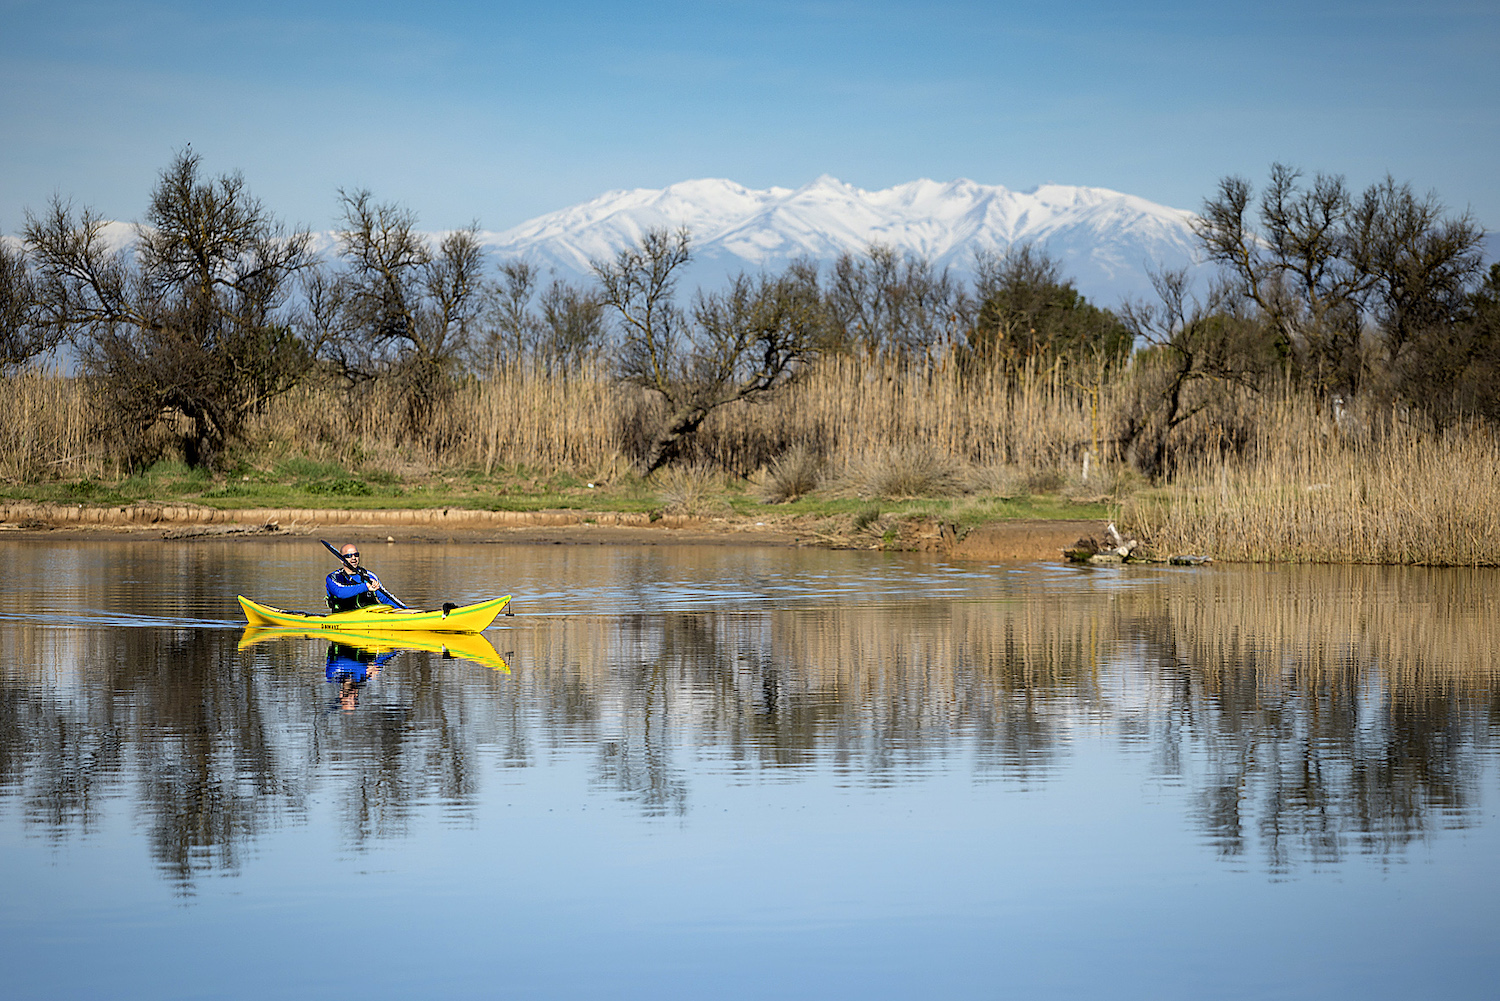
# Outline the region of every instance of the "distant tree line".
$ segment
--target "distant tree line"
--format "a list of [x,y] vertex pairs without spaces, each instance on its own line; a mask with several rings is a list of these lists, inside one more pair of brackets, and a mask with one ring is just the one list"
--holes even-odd
[[1123,418],[1119,442],[1149,474],[1170,473],[1172,432],[1210,407],[1216,387],[1252,391],[1286,380],[1322,397],[1374,397],[1419,411],[1440,424],[1468,418],[1500,420],[1500,264],[1483,271],[1478,225],[1390,178],[1356,196],[1339,176],[1318,175],[1310,181],[1278,164],[1259,198],[1243,178],[1225,178],[1195,224],[1202,251],[1220,270],[1211,286],[1195,293],[1185,272],[1155,273],[1156,299],[1109,310],[1088,302],[1045,249],[1026,245],[975,257],[971,284],[917,256],[877,244],[842,256],[826,269],[798,260],[778,273],[734,276],[723,288],[680,298],[679,279],[692,254],[691,234],[657,229],[593,268],[590,283],[575,285],[517,259],[489,266],[475,225],[432,239],[418,232],[415,212],[362,191],[340,191],[336,249],[320,257],[307,230],[288,230],[247,190],[239,173],[206,177],[198,154],[184,151],[162,171],[132,246],[118,252],[105,242],[105,220],[58,197],[39,216],[28,211],[20,243],[0,242],[0,368],[14,371],[65,343],[72,346],[106,427],[114,429],[127,463],[150,462],[154,430],[171,426],[189,463],[213,468],[267,402],[311,378],[337,381],[351,408],[399,408],[411,436],[435,434],[433,416],[456,386],[497,366],[526,362],[562,375],[592,361],[655,404],[629,443],[643,473],[670,463],[714,409],[774,392],[823,355],[955,363],[963,372],[1006,375],[1017,388],[1039,372],[1089,383],[1129,379],[1137,404]]

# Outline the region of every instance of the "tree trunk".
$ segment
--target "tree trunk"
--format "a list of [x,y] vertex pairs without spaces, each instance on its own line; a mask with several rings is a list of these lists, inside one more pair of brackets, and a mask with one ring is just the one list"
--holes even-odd
[[661,429],[654,437],[640,467],[643,479],[676,458],[685,439],[697,431],[710,412],[710,408],[696,406],[686,410],[675,413],[664,422]]

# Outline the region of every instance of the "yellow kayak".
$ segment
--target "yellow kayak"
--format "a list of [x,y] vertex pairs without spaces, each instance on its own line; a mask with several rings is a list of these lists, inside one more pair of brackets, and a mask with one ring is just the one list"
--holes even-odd
[[469,660],[505,674],[511,673],[509,665],[484,636],[477,633],[446,633],[412,630],[393,632],[357,631],[347,629],[267,628],[247,627],[238,644],[240,651],[261,643],[288,638],[307,638],[325,640],[368,651],[376,655],[398,650],[410,650],[438,653],[447,656]]
[[400,609],[381,604],[336,613],[314,614],[286,610],[259,603],[243,596],[237,596],[251,628],[275,627],[320,630],[336,629],[362,631],[416,630],[459,633],[484,631],[510,601],[512,597],[508,595],[468,605],[447,607],[439,610]]

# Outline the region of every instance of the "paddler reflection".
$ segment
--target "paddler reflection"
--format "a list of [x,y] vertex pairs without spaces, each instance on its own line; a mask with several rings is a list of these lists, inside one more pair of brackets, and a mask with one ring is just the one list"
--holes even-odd
[[334,706],[350,711],[358,704],[360,690],[377,677],[383,666],[399,653],[437,654],[446,659],[469,661],[508,676],[511,667],[482,634],[433,633],[420,631],[369,633],[349,630],[248,629],[240,637],[239,650],[247,650],[259,644],[286,643],[300,638],[326,642],[325,675],[327,682],[339,686]]
[[383,652],[333,641],[329,646],[325,671],[327,682],[338,685],[336,699],[339,706],[344,712],[351,712],[357,707],[360,690],[371,680],[378,676],[382,666],[401,651],[397,649],[389,649]]

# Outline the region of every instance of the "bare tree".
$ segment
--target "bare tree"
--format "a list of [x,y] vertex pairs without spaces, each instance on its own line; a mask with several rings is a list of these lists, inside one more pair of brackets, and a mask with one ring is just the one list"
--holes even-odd
[[390,203],[376,203],[369,191],[340,192],[343,226],[338,235],[343,270],[325,302],[336,311],[325,323],[328,333],[325,352],[354,386],[377,378],[391,381],[404,400],[409,429],[415,434],[428,426],[438,402],[451,390],[453,368],[467,347],[483,301],[483,250],[479,242],[477,224],[444,235],[434,250],[415,228],[417,217],[409,209]]
[[922,356],[942,342],[954,340],[966,325],[968,304],[959,285],[945,268],[936,270],[930,262],[913,254],[901,255],[891,246],[875,243],[860,255],[845,253],[834,262],[827,298],[832,323],[830,349],[845,350],[859,346],[869,352],[889,352],[899,357]]
[[[1150,273],[1157,302],[1127,302],[1121,309],[1124,326],[1146,347],[1136,355],[1134,387],[1138,395],[1135,407],[1126,416],[1122,435],[1143,472],[1158,478],[1171,472],[1170,443],[1172,433],[1218,402],[1225,387],[1256,388],[1258,379],[1275,361],[1261,322],[1242,313],[1235,290],[1223,283],[1213,284],[1202,301],[1192,296],[1186,269]],[[1209,391],[1192,392],[1199,385]]]
[[249,195],[238,172],[207,180],[200,176],[201,157],[185,150],[161,173],[142,225],[137,227],[135,253],[111,251],[104,238],[105,221],[86,207],[75,217],[70,205],[56,198],[42,218],[28,213],[24,240],[36,264],[44,324],[65,332],[79,349],[85,371],[96,378],[97,397],[106,408],[109,426],[121,426],[138,446],[152,427],[182,417],[188,428],[180,437],[185,457],[193,465],[212,465],[228,441],[240,433],[245,416],[270,397],[289,389],[308,369],[308,354],[289,298],[294,276],[310,264],[310,240],[305,230],[287,233],[260,202]]
[[538,295],[541,276],[538,268],[526,261],[509,261],[501,264],[499,281],[486,290],[486,303],[480,323],[480,335],[471,357],[481,370],[510,361],[530,360],[553,372],[575,368],[598,351],[604,340],[604,308],[598,294],[555,277]]
[[613,310],[622,330],[620,373],[628,381],[663,391],[673,385],[683,347],[685,317],[674,301],[679,270],[690,260],[690,236],[685,229],[672,233],[664,229],[651,229],[641,237],[636,246],[620,250],[612,262],[596,261],[591,264],[605,305]]
[[1240,295],[1257,306],[1270,323],[1278,352],[1305,372],[1319,391],[1353,391],[1359,381],[1359,344],[1363,322],[1361,300],[1371,281],[1353,259],[1347,224],[1351,202],[1343,177],[1318,174],[1309,188],[1301,187],[1301,172],[1282,164],[1272,165],[1270,182],[1259,203],[1259,227],[1248,218],[1254,191],[1249,182],[1236,176],[1221,180],[1217,197],[1207,201],[1195,228],[1210,260],[1220,265]]
[[1258,203],[1258,223],[1251,218],[1254,194],[1248,181],[1234,176],[1221,180],[1217,195],[1207,201],[1195,229],[1210,260],[1219,264],[1242,300],[1253,305],[1270,324],[1278,352],[1320,393],[1359,391],[1370,370],[1370,335],[1378,335],[1380,360],[1387,371],[1405,365],[1405,355],[1425,330],[1449,326],[1480,278],[1482,233],[1467,214],[1451,219],[1434,196],[1419,198],[1389,177],[1355,199],[1340,176],[1319,174],[1305,187],[1300,171],[1276,163]]
[[44,322],[38,295],[37,281],[23,247],[15,247],[0,237],[0,373],[23,367],[34,358],[54,348],[60,337],[59,329]]
[[620,373],[624,379],[660,396],[667,414],[651,432],[639,465],[645,476],[671,461],[712,411],[729,403],[763,396],[789,381],[815,350],[824,329],[824,314],[814,265],[798,262],[778,277],[738,275],[724,291],[698,294],[690,316],[676,306],[673,297],[679,270],[691,258],[687,231],[651,230],[633,247],[620,251],[612,262],[594,262],[603,302],[623,328]]
[[1359,268],[1369,276],[1373,311],[1382,332],[1387,365],[1398,366],[1405,352],[1429,331],[1457,323],[1471,294],[1482,276],[1482,231],[1467,213],[1452,219],[1434,194],[1416,198],[1409,184],[1398,184],[1389,174],[1384,181],[1367,189],[1351,211],[1350,238]]
[[473,354],[481,367],[494,367],[508,360],[520,360],[534,355],[545,334],[545,326],[532,308],[540,276],[537,268],[524,260],[512,260],[500,264],[499,281],[487,290],[481,325],[480,343]]
[[605,338],[604,303],[596,292],[578,287],[559,279],[554,279],[543,293],[541,299],[542,321],[544,330],[538,353],[547,367],[575,368],[600,350]]

